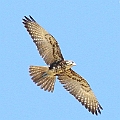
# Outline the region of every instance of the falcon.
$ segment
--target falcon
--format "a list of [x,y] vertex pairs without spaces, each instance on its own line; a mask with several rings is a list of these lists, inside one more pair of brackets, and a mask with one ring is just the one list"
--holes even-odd
[[31,66],[29,67],[29,71],[31,78],[35,84],[36,82],[37,86],[39,86],[46,91],[51,92],[53,92],[56,79],[57,76],[57,78],[66,90],[76,98],[81,104],[85,106],[86,109],[93,114],[99,115],[97,114],[100,113],[101,115],[101,110],[103,109],[99,103],[88,83],[86,80],[74,71],[71,68],[76,65],[74,61],[70,60],[66,60],[64,59],[62,54],[58,43],[52,35],[50,34],[43,28],[30,16],[28,17],[24,16],[23,23],[25,28],[26,28],[38,49],[39,53],[42,57],[47,65],[48,66]]

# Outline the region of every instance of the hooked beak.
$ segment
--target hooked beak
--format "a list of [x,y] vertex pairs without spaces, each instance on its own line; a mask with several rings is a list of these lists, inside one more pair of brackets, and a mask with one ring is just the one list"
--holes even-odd
[[73,66],[76,66],[76,63],[74,61]]

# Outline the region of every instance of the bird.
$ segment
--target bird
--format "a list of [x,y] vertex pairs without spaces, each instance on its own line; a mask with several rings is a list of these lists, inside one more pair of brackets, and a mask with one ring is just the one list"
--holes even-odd
[[77,64],[74,61],[70,60],[65,60],[61,52],[61,50],[58,43],[54,37],[37,23],[33,18],[33,17],[29,15],[29,17],[25,16],[24,17],[22,22],[24,25],[24,26],[30,35],[38,50],[40,55],[43,59],[47,65],[48,66],[30,66],[29,69],[29,73],[34,83],[42,89],[44,89],[44,91],[53,92],[54,90],[55,83],[57,78],[62,85],[63,83],[63,87],[80,102],[88,111],[95,115],[101,114],[101,110],[103,110],[102,106],[99,103],[90,86],[86,80],[71,68]]

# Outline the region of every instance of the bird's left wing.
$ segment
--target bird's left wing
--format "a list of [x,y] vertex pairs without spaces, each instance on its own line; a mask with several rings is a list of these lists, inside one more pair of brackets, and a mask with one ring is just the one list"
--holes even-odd
[[30,18],[29,18],[25,16],[24,20],[23,18],[23,23],[25,27],[31,36],[33,40],[33,41],[36,45],[40,54],[46,63],[47,64],[49,65],[55,62],[57,62],[63,60],[63,55],[62,57],[61,51],[59,47],[58,43],[52,35],[50,34],[43,28],[30,16]]
[[64,84],[63,88],[64,87],[68,92],[69,90],[69,93],[73,95],[78,101],[82,103],[82,105],[84,105],[86,109],[88,109],[92,114],[96,114],[96,116],[99,112],[101,114],[100,108],[101,109],[102,109],[101,105],[100,105],[95,96],[91,88],[90,87],[90,86],[84,78],[83,78],[71,69],[67,70],[65,73],[58,75],[58,78],[62,84]]

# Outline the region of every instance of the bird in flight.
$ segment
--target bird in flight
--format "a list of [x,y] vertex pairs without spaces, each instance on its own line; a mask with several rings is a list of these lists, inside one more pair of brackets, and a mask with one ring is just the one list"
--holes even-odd
[[40,55],[41,55],[45,62],[48,66],[30,66],[29,71],[32,80],[39,86],[46,91],[51,92],[53,92],[56,79],[57,76],[57,78],[66,90],[76,98],[81,104],[85,106],[86,109],[93,114],[99,115],[97,114],[100,113],[101,115],[101,110],[103,109],[99,103],[88,83],[86,80],[74,71],[71,68],[76,65],[74,61],[69,60],[65,60],[62,54],[58,43],[52,35],[50,34],[43,28],[30,16],[29,17],[29,18],[25,16],[23,20],[24,27],[26,28],[38,49]]

